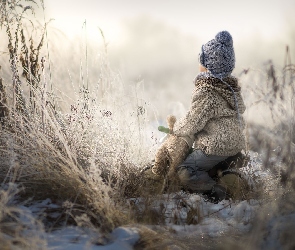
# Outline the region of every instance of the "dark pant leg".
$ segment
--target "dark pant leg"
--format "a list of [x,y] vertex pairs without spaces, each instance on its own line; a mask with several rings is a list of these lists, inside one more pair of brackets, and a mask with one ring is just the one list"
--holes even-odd
[[211,190],[215,182],[208,174],[207,171],[214,167],[218,163],[226,159],[228,156],[219,156],[211,155],[207,156],[200,150],[196,150],[190,154],[182,164],[178,167],[177,172],[182,186],[189,189],[193,191],[202,191]]

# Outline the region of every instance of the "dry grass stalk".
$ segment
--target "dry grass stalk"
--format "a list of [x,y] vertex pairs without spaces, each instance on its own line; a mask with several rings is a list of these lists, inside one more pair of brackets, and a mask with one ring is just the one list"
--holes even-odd
[[[9,113],[9,122],[14,125],[13,130],[4,127],[0,133],[1,147],[0,180],[6,183],[12,181],[22,184],[25,188],[26,195],[38,198],[56,198],[73,204],[68,213],[74,218],[77,207],[90,218],[90,223],[100,227],[103,231],[109,231],[121,224],[132,222],[166,224],[165,209],[161,204],[154,210],[156,198],[145,192],[139,169],[147,163],[153,153],[149,151],[143,135],[146,129],[148,106],[144,99],[139,97],[138,89],[127,95],[120,77],[112,72],[105,57],[101,57],[99,84],[93,93],[86,87],[82,88],[77,102],[71,104],[71,111],[67,114],[50,105],[50,100],[46,99],[46,81],[43,61],[43,75],[39,73],[38,59],[44,35],[35,49],[32,37],[29,41],[30,49],[26,44],[26,39],[20,21],[21,16],[13,17],[17,24],[14,37],[12,30],[9,14],[5,8],[10,5],[16,7],[21,1],[1,1],[1,24],[5,25],[9,42],[9,48],[14,98],[11,106],[7,105]],[[266,181],[275,185],[275,189],[263,194],[263,202],[267,205],[278,195],[283,193],[280,199],[284,205],[281,210],[289,211],[293,204],[290,198],[294,193],[295,186],[293,145],[294,141],[294,93],[294,66],[289,59],[280,77],[272,63],[267,66],[265,82],[269,84],[259,93],[252,91],[258,95],[255,103],[262,102],[266,103],[277,123],[277,131],[269,131],[264,134],[260,128],[252,133],[253,137],[249,144],[251,149],[264,150],[263,167],[270,170],[279,182],[272,179]],[[20,59],[25,69],[24,75],[32,87],[30,97],[33,102],[34,112],[24,113],[30,108],[25,105],[27,98],[22,95],[23,87],[18,70],[19,44],[23,45]],[[142,240],[136,247],[144,247],[152,249],[156,247],[169,247],[171,243],[160,237],[159,241],[153,232],[142,233]],[[134,208],[130,211],[125,201],[126,195],[130,196],[136,194],[142,194],[143,209]],[[199,207],[190,207],[186,223],[191,224],[198,223],[203,219]],[[185,243],[180,242],[179,247],[190,249]],[[174,223],[180,223],[175,212]],[[257,186],[262,191],[266,185]],[[0,100],[4,103],[5,93]],[[273,207],[275,211],[278,204],[274,203]],[[42,76],[43,86],[39,85]],[[2,96],[5,91],[0,88]],[[280,150],[272,151],[279,146]],[[161,198],[164,204],[166,198]],[[2,199],[1,204],[6,204]]]
[[[2,126],[4,126],[5,120],[9,115],[8,109],[7,106],[7,98],[5,89],[1,76],[0,77],[0,121]],[[0,69],[1,71],[1,67],[0,65]]]
[[43,234],[44,233],[44,229],[42,224],[25,211],[20,209],[13,204],[17,194],[18,194],[19,190],[14,184],[10,183],[5,187],[2,186],[0,193],[0,233],[1,249],[47,249]]
[[[107,80],[113,84],[117,84],[115,92],[109,93],[105,92],[104,96],[109,102],[101,105],[98,101],[92,103],[82,94],[77,103],[72,105],[72,110],[70,114],[64,114],[46,101],[46,81],[43,63],[43,88],[32,88],[35,112],[26,115],[20,110],[10,107],[10,124],[14,124],[13,130],[5,129],[1,131],[1,180],[6,182],[14,180],[25,187],[26,195],[41,198],[50,197],[72,202],[80,206],[81,210],[88,215],[92,222],[103,230],[108,231],[127,221],[127,215],[120,212],[120,202],[124,202],[121,196],[124,192],[124,182],[127,177],[123,175],[124,171],[131,172],[134,167],[134,159],[139,159],[134,147],[138,147],[139,143],[132,142],[131,138],[139,135],[129,130],[136,128],[138,122],[143,122],[142,113],[130,119],[131,124],[127,127],[122,110],[123,105],[119,105],[110,111],[108,106],[111,100],[112,104],[118,97],[122,103],[127,101],[121,98],[122,94],[117,78]],[[124,110],[127,105],[133,108],[134,104],[124,103]],[[111,76],[112,72],[106,68]],[[95,93],[93,93],[92,100],[94,100]],[[18,76],[17,72],[12,74]],[[37,80],[32,77],[32,81]],[[85,107],[85,103],[90,104]]]

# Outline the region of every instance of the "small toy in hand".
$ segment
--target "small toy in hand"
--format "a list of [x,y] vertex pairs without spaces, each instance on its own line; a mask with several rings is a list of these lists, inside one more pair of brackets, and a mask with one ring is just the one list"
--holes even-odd
[[159,130],[168,134],[168,138],[162,143],[155,156],[155,162],[152,168],[152,172],[157,175],[163,176],[167,175],[171,175],[175,172],[175,168],[181,164],[189,154],[190,149],[188,145],[184,139],[173,134],[173,128],[176,121],[176,117],[170,114],[167,118],[167,122],[169,129],[162,126],[158,127]]
[[173,131],[174,125],[176,121],[176,117],[173,115],[168,115],[166,119],[168,126],[168,128],[167,128],[163,126],[159,126],[158,129],[158,130],[167,134],[173,134]]

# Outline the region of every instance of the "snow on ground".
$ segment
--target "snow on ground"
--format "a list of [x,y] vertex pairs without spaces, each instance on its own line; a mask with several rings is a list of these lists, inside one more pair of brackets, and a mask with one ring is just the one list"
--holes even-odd
[[78,227],[67,227],[47,234],[48,248],[51,249],[76,250],[84,249],[103,250],[129,250],[133,249],[134,244],[139,240],[139,235],[137,229],[135,228],[120,227],[115,229],[108,237],[108,239],[101,239],[101,237],[98,233],[93,230],[89,230],[82,229]]
[[[96,230],[91,228],[84,228],[76,226],[64,226],[59,229],[48,232],[44,232],[35,230],[35,233],[39,233],[39,237],[46,240],[48,249],[57,250],[61,249],[66,250],[90,249],[97,250],[132,250],[134,245],[139,239],[139,234],[137,228],[127,227],[117,227],[110,235],[106,236],[103,235]],[[24,205],[18,207],[24,212],[20,213],[22,222],[28,222],[23,224],[29,224],[28,218],[39,218],[44,220],[44,216],[46,216],[46,226],[49,227],[54,226],[54,221],[58,220],[63,210],[63,206],[53,203],[50,198],[40,201],[32,201]]]
[[[200,235],[202,234],[213,237],[220,236],[232,230],[243,232],[248,231],[251,226],[251,219],[253,219],[255,215],[255,211],[260,208],[260,203],[258,201],[254,200],[235,202],[229,200],[221,201],[217,205],[207,201],[199,195],[180,192],[181,193],[171,194],[165,197],[159,197],[158,200],[154,201],[154,209],[158,210],[159,214],[163,213],[165,217],[166,227],[170,227],[174,231],[179,234]],[[141,201],[137,199],[138,206],[141,206]]]
[[294,249],[295,244],[294,243],[295,241],[293,240],[293,244],[289,245],[290,246],[282,245],[288,243],[292,240],[290,239],[294,239],[294,235],[295,225],[294,226],[295,218],[295,212],[289,214],[285,215],[281,215],[273,218],[268,221],[267,226],[267,233],[265,238],[262,244],[262,249],[276,250],[277,249]]
[[[187,193],[182,191],[177,193],[160,195],[153,200],[153,209],[164,216],[166,225],[179,234],[199,235],[203,234],[207,236],[215,237],[220,236],[230,231],[240,232],[242,233],[248,231],[251,227],[252,221],[257,211],[261,206],[261,202],[254,199],[239,201],[225,200],[215,204],[208,201],[201,195]],[[251,187],[255,189],[255,185],[259,184],[264,186],[265,192],[272,190],[276,182],[270,171],[262,168],[262,161],[258,154],[251,152],[249,164],[240,170],[242,174],[248,181]],[[140,209],[144,209],[145,200],[137,199],[132,200]]]
[[[216,237],[221,236],[231,231],[240,232],[246,232],[251,228],[252,220],[259,209],[261,205],[259,201],[254,199],[241,201],[235,201],[227,200],[214,204],[207,201],[200,195],[196,194],[190,194],[183,192],[156,196],[153,202],[153,207],[158,213],[163,215],[166,226],[173,230],[177,235]],[[105,250],[120,249],[124,250],[131,249],[139,239],[139,229],[128,227],[122,227],[116,228],[109,236],[102,236],[99,232],[94,229],[87,229],[76,226],[64,226],[59,229],[44,233],[49,249],[94,249]],[[56,220],[61,214],[61,205],[54,204],[49,198],[40,202],[35,201],[30,204],[24,205],[21,208],[29,212],[35,217],[45,213],[52,221]],[[251,185],[255,185],[255,182],[260,181],[271,180],[271,172],[262,169],[261,161],[257,155],[251,155],[251,159],[247,167],[242,170],[245,175],[248,176],[248,180]],[[144,206],[144,202],[141,198],[133,199],[134,204],[141,210]]]
[[[166,227],[172,228],[174,232],[180,236],[184,235],[189,236],[198,236],[202,235],[212,237],[216,237],[221,236],[232,230],[243,232],[248,231],[251,226],[251,220],[254,216],[256,210],[260,207],[259,202],[254,200],[237,202],[227,201],[223,201],[217,204],[206,202],[201,196],[194,194],[188,194],[181,192],[169,195],[163,195],[155,204],[155,209],[164,209],[166,220]],[[134,227],[120,227],[115,229],[111,234],[106,237],[102,235],[95,229],[87,229],[76,226],[65,226],[60,229],[45,233],[42,235],[47,242],[48,249],[69,249],[74,250],[78,249],[111,250],[120,249],[124,250],[133,249],[134,244],[139,240],[139,235],[138,230]],[[50,199],[32,203],[28,206],[22,208],[29,212],[36,217],[45,211],[54,211],[58,209],[58,205],[52,203]],[[187,219],[192,209],[190,208],[195,208],[198,212],[194,214],[193,224],[188,223]],[[60,216],[59,212],[53,212],[50,218],[57,218]],[[159,204],[165,202],[164,206]]]

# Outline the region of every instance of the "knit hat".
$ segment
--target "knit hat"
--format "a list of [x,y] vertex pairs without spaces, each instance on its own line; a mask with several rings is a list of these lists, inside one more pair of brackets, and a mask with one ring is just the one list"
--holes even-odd
[[235,66],[235,56],[232,37],[229,32],[225,31],[220,31],[215,37],[215,39],[211,40],[202,46],[201,54],[200,52],[199,57],[199,61],[213,76],[221,79],[226,77],[231,74]]

